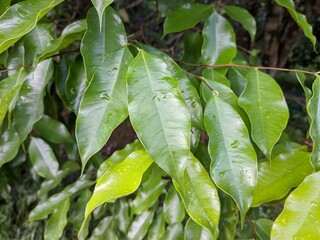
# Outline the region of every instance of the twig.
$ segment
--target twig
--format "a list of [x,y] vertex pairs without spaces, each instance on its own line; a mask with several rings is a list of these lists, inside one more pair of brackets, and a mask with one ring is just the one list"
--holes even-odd
[[218,92],[214,89],[207,83],[206,79],[202,77],[197,75],[185,70],[186,73],[191,76],[197,79],[198,79],[206,84],[211,91],[217,94]]

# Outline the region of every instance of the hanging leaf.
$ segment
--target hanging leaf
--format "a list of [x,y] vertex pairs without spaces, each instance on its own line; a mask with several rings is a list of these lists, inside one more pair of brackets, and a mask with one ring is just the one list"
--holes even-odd
[[103,25],[103,15],[106,8],[107,7],[114,1],[112,0],[91,0],[91,1],[95,8],[98,14],[99,20],[100,30],[102,29]]
[[93,230],[93,231],[89,240],[100,240],[109,239],[107,240],[118,239],[113,231],[112,226],[113,217],[109,216],[108,216],[104,218],[103,218]]
[[140,140],[153,160],[173,178],[179,181],[182,177],[189,152],[190,146],[190,136],[191,126],[190,115],[183,99],[181,95],[177,81],[173,78],[165,63],[160,59],[141,50],[135,58],[130,64],[127,75],[128,93],[128,105],[130,120]]
[[303,180],[307,176],[313,172],[313,168],[310,162],[310,153],[301,151],[296,151],[278,155],[272,159],[272,164],[266,161],[259,162],[259,168],[258,181],[256,189],[253,196],[252,206],[255,207],[267,202],[275,200],[280,199],[286,195],[292,187],[299,185]]
[[287,105],[281,89],[275,80],[270,76],[256,69],[249,72],[247,76],[247,83],[244,91],[239,98],[239,105],[245,110],[249,117],[251,124],[251,132],[252,138],[267,158],[269,160],[271,160],[271,153],[274,146],[279,139],[283,131],[287,124],[289,116],[289,113]]
[[235,40],[235,35],[232,27],[230,23],[223,17],[214,11],[209,18],[206,23],[203,30],[202,60],[203,64],[227,64],[231,62],[236,55],[237,52]]
[[84,59],[87,76],[87,81],[91,81],[88,87],[85,91],[80,106],[76,123],[76,137],[82,162],[82,170],[91,156],[92,156],[102,148],[110,136],[113,130],[128,116],[125,80],[125,75],[127,70],[127,66],[132,57],[130,51],[125,47],[126,41],[126,34],[121,20],[111,8],[107,8],[104,14],[102,32],[99,31],[97,11],[91,9],[88,14],[88,29],[82,43],[81,51]]
[[120,231],[121,231],[126,234],[129,226],[131,224],[132,220],[132,218],[130,214],[130,207],[128,202],[127,199],[123,198],[119,198],[113,206],[114,207],[112,213],[112,215],[114,219],[114,223]]
[[64,229],[67,224],[67,214],[69,210],[70,204],[70,200],[66,199],[57,207],[49,219],[46,226],[44,234],[44,239],[47,240],[57,240],[61,239],[63,232]]
[[319,226],[320,222],[320,187],[319,189],[320,181],[320,172],[316,172],[308,176],[297,189],[294,190],[288,197],[285,202],[284,208],[281,214],[277,218],[272,226],[271,235],[271,240],[296,239],[320,239],[320,230]]
[[306,102],[308,102],[312,95],[312,91],[305,85],[306,76],[302,73],[299,72],[295,72],[296,77],[297,79],[304,91],[306,99]]
[[183,228],[181,223],[176,223],[172,225],[170,225],[168,226],[165,233],[162,237],[161,240],[182,240],[184,239],[183,232]]
[[311,159],[313,165],[316,171],[320,169],[320,121],[319,117],[320,105],[320,77],[317,76],[317,77],[314,81],[312,88],[313,92],[313,94],[309,101],[307,105],[307,110],[311,121],[310,126],[309,132],[310,136],[313,141],[313,147]]
[[165,231],[166,222],[165,221],[162,209],[158,209],[158,210],[155,215],[155,218],[152,223],[149,229],[148,234],[148,239],[151,240],[157,240],[161,238],[164,235]]
[[172,185],[169,189],[167,194],[164,200],[163,207],[164,218],[169,225],[171,225],[175,223],[181,223],[183,220],[185,216],[185,212],[183,204],[180,197],[177,192]]
[[255,151],[250,141],[248,131],[243,121],[238,113],[227,103],[217,96],[214,95],[208,103],[205,110],[204,121],[209,137],[209,153],[212,159],[211,166],[211,176],[218,187],[228,194],[234,199],[238,206],[241,214],[241,219],[243,224],[244,217],[250,206],[252,201],[253,192],[255,188],[257,179],[257,159]]
[[87,27],[87,25],[86,20],[78,20],[67,26],[63,31],[58,39],[53,40],[45,47],[41,53],[37,55],[35,62],[44,60],[45,59],[55,54],[55,53],[60,51],[60,50],[65,48],[72,43],[77,40],[81,39]]
[[164,31],[163,36],[164,36],[170,33],[183,31],[190,28],[194,27],[196,24],[205,19],[211,14],[213,10],[213,6],[211,5],[195,3],[188,3],[175,10],[170,13],[165,20],[164,25]]
[[140,215],[136,216],[136,217],[129,228],[127,235],[127,239],[130,240],[136,240],[143,239],[145,235],[146,235],[151,224],[153,220],[154,214],[154,210],[152,211],[147,211]]
[[220,204],[218,194],[215,186],[209,176],[207,172],[203,167],[199,161],[199,160],[190,154],[187,164],[185,173],[181,184],[175,181],[173,182],[174,186],[181,196],[185,206],[186,211],[191,218],[200,225],[208,229],[216,239],[218,236],[218,228],[220,212]]
[[256,31],[256,23],[254,17],[245,9],[241,7],[235,6],[228,6],[224,5],[223,8],[229,17],[234,20],[238,22],[247,30],[250,35],[252,42],[253,42],[255,37]]
[[295,10],[295,3],[292,1],[294,0],[275,0],[276,3],[281,6],[287,9],[291,16],[298,25],[303,31],[305,36],[310,39],[315,49],[316,42],[316,38],[313,34],[312,31],[313,31],[312,27],[308,22],[305,15],[304,15],[300,13]]
[[185,226],[184,237],[185,240],[212,240],[214,239],[212,235],[209,230],[199,225],[190,218],[189,218]]
[[53,8],[64,0],[29,0],[17,3],[10,7],[0,18],[0,53],[1,53],[8,48],[13,44],[18,41],[21,37],[31,31],[35,27],[37,22],[44,16]]
[[273,224],[273,221],[269,219],[260,218],[260,219],[254,221],[254,228],[255,232],[259,238],[259,239],[264,240],[269,240],[270,238],[271,229]]
[[86,220],[92,211],[97,207],[102,204],[116,199],[134,192],[140,184],[141,180],[143,174],[146,170],[151,164],[152,160],[147,153],[143,150],[139,150],[132,153],[125,159],[121,162],[111,166],[98,180],[95,189],[91,198],[87,204],[85,214],[85,220],[82,226],[84,226]]

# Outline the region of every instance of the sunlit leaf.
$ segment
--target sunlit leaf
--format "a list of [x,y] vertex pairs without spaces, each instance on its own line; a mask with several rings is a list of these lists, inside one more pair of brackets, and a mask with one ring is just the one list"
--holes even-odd
[[212,240],[214,239],[212,235],[209,230],[201,226],[195,222],[190,218],[189,218],[185,226],[184,237],[185,240]]
[[125,84],[126,80],[125,75],[127,70],[127,66],[132,57],[130,51],[124,47],[126,43],[126,34],[121,20],[111,8],[107,8],[103,17],[103,23],[102,30],[100,33],[97,12],[92,8],[88,14],[88,29],[83,40],[81,50],[84,59],[87,77],[87,81],[91,81],[83,96],[80,106],[76,123],[76,135],[82,162],[84,168],[89,158],[102,148],[115,128],[128,116],[127,109],[127,101]]
[[164,25],[164,32],[163,36],[167,35],[168,33],[179,32],[193,27],[202,20],[206,19],[212,12],[213,8],[213,6],[211,5],[195,3],[190,3],[192,4],[185,4],[179,8],[173,11],[169,14],[165,20]]
[[271,240],[296,239],[320,239],[320,227],[319,229],[320,221],[320,187],[319,189],[320,181],[320,172],[316,172],[308,176],[297,189],[294,190],[288,197],[285,202],[284,208],[281,214],[277,218],[272,226],[271,235]]
[[247,212],[251,204],[253,192],[255,188],[257,180],[257,159],[255,151],[250,141],[248,131],[243,121],[234,108],[217,96],[214,95],[207,104],[205,111],[205,124],[209,137],[209,153],[212,159],[211,166],[211,176],[218,187],[231,196],[235,201],[240,209],[242,222],[243,222],[245,213]]
[[64,0],[30,0],[17,3],[10,7],[0,18],[0,54],[9,47],[16,42],[24,35],[31,31],[35,26],[38,21],[44,16],[53,8]]
[[154,210],[152,211],[147,211],[140,215],[137,215],[128,230],[127,237],[127,239],[131,240],[135,240],[144,239],[142,238],[146,235],[149,228],[152,222],[154,215]]
[[179,195],[172,185],[169,189],[167,194],[164,200],[163,207],[164,218],[169,225],[171,225],[175,223],[181,223],[185,216],[185,212],[183,204],[181,199]]
[[256,69],[249,72],[247,76],[247,83],[244,91],[239,98],[239,105],[245,110],[249,117],[251,124],[251,134],[254,141],[270,161],[272,149],[280,137],[287,124],[289,116],[289,112],[282,90],[275,80],[270,76]]
[[128,104],[130,120],[140,140],[153,160],[172,177],[177,180],[181,179],[185,166],[190,147],[190,136],[191,126],[190,115],[183,99],[181,95],[177,81],[172,76],[166,65],[160,58],[140,50],[139,54],[135,58],[130,64],[127,75],[128,91]]
[[313,172],[313,168],[310,161],[310,153],[300,151],[296,151],[292,152],[281,154],[273,158],[271,164],[267,161],[260,162],[259,165],[258,181],[256,189],[253,196],[252,206],[258,206],[266,202],[274,200],[280,199],[286,195],[291,188],[298,185],[302,182],[304,178]]

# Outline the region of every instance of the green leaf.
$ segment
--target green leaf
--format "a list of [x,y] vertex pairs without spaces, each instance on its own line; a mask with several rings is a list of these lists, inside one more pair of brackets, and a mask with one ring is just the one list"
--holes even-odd
[[194,156],[190,155],[186,168],[183,179],[181,184],[175,181],[173,182],[174,186],[181,196],[183,200],[185,208],[189,216],[196,222],[200,225],[209,229],[213,236],[217,239],[218,233],[218,228],[220,212],[220,204],[217,189],[208,175],[207,171],[203,167],[199,161]]
[[130,51],[125,47],[126,41],[126,34],[122,23],[120,19],[111,8],[107,8],[103,20],[103,27],[101,32],[99,31],[97,11],[91,9],[88,14],[88,29],[82,43],[81,52],[84,58],[87,80],[92,82],[85,91],[80,106],[76,123],[76,136],[82,163],[83,170],[88,160],[92,156],[102,148],[110,136],[113,130],[128,116],[127,109],[127,102],[125,80],[125,76],[128,64],[132,57]]
[[67,26],[63,31],[61,35],[58,39],[53,40],[45,47],[41,53],[37,55],[36,59],[38,59],[35,61],[41,61],[53,55],[57,52],[58,52],[62,49],[66,48],[69,45],[77,40],[81,39],[87,27],[87,25],[86,20],[78,20]]
[[30,221],[39,220],[44,218],[49,214],[50,214],[65,200],[70,197],[72,197],[76,194],[82,190],[87,188],[93,184],[93,182],[86,179],[87,177],[83,174],[82,178],[66,187],[60,192],[53,195],[48,199],[42,202],[41,202],[30,212],[28,220]]
[[176,223],[172,225],[170,225],[168,226],[165,233],[162,237],[161,240],[182,240],[184,239],[183,232],[183,228],[181,223]]
[[97,12],[99,17],[99,21],[100,29],[101,30],[103,26],[103,18],[102,20],[104,12],[106,7],[107,7],[114,1],[112,0],[91,0],[91,1],[95,8]]
[[189,218],[185,226],[184,237],[185,240],[212,240],[214,239],[212,235],[209,230],[201,226],[195,222],[190,218]]
[[281,214],[277,218],[274,223],[271,232],[271,240],[284,239],[320,239],[320,230],[319,226],[320,222],[320,187],[319,189],[320,181],[320,172],[316,172],[308,176],[297,189],[294,190],[288,197],[285,202],[284,208]]
[[154,215],[154,211],[147,211],[142,214],[137,216],[136,217],[129,228],[127,235],[127,239],[132,240],[136,240],[143,239],[143,238],[146,234],[153,220]]
[[67,224],[67,214],[69,210],[70,204],[70,199],[66,199],[56,208],[51,216],[48,221],[45,230],[44,235],[44,239],[47,240],[57,240],[61,239],[63,232],[64,229]]
[[269,240],[270,238],[271,229],[273,224],[273,221],[268,219],[261,218],[259,219],[254,221],[254,228],[255,232],[260,239],[263,240]]
[[165,232],[165,227],[166,223],[164,217],[164,215],[162,209],[158,209],[157,213],[155,214],[155,218],[152,223],[148,231],[148,239],[151,240],[157,240],[163,236]]
[[286,8],[294,20],[303,31],[305,36],[310,39],[315,49],[316,42],[316,38],[313,34],[312,31],[313,31],[312,27],[307,21],[306,16],[302,14],[297,12],[295,9],[295,3],[292,1],[294,0],[275,0],[276,3],[281,6]]
[[1,0],[0,3],[0,15],[2,15],[10,6],[11,0]]
[[244,217],[250,206],[252,199],[253,192],[255,188],[257,180],[257,159],[255,151],[250,141],[248,130],[240,116],[234,108],[217,96],[214,95],[206,105],[204,121],[209,137],[209,153],[212,159],[211,166],[211,176],[218,187],[228,194],[234,199],[238,206],[241,214],[241,219],[243,224]]
[[102,240],[106,239],[110,240],[114,239],[118,239],[113,230],[111,227],[113,219],[113,217],[109,216],[104,218],[103,218],[93,230],[93,231],[91,235],[90,240]]
[[237,51],[236,47],[235,36],[233,29],[230,23],[223,17],[214,11],[209,18],[206,23],[203,30],[202,60],[203,64],[227,64],[231,62],[236,55]]
[[31,161],[35,169],[39,175],[45,178],[49,179],[56,178],[58,173],[59,165],[54,153],[50,146],[44,141],[42,139],[33,137],[31,140],[29,147],[29,153]]
[[18,133],[16,132],[14,128],[10,128],[3,132],[0,132],[1,133],[0,142],[0,167],[7,162],[11,161],[17,154],[21,143],[22,142],[20,138]]
[[173,178],[178,181],[182,178],[190,148],[190,136],[191,126],[190,115],[186,105],[181,95],[177,81],[173,78],[164,61],[156,57],[141,50],[129,66],[127,75],[128,93],[128,104],[130,120],[140,140],[153,160]]
[[0,18],[0,53],[1,53],[8,48],[13,44],[18,41],[21,37],[31,31],[35,27],[37,22],[44,16],[53,8],[64,0],[29,0],[20,2],[10,7]]
[[151,164],[152,160],[147,153],[143,150],[139,150],[132,153],[125,159],[121,162],[117,164],[113,165],[98,179],[95,189],[91,198],[87,204],[85,214],[85,219],[87,219],[91,212],[97,207],[102,204],[116,199],[134,192],[138,187],[140,183],[143,174]]
[[53,143],[59,144],[60,143],[68,143],[72,142],[72,138],[68,130],[64,124],[46,115],[43,115],[40,120],[35,123],[34,125],[34,129],[45,139]]
[[312,96],[307,104],[307,110],[311,121],[310,126],[309,132],[310,136],[313,141],[313,146],[311,160],[315,170],[319,170],[320,168],[320,121],[319,117],[320,107],[320,77],[317,77],[314,81],[312,88],[313,92]]
[[1,125],[3,121],[11,103],[11,102],[14,98],[19,90],[27,75],[25,70],[21,68],[21,70],[7,78],[0,81],[0,125]]
[[183,44],[184,48],[182,60],[185,62],[192,63],[199,63],[201,59],[201,50],[203,42],[203,40],[201,34],[198,32],[187,32],[184,36],[183,40]]
[[132,219],[130,215],[130,209],[131,211],[129,204],[126,200],[125,198],[121,198],[117,200],[115,204],[113,204],[114,210],[112,211],[112,215],[114,219],[114,223],[117,227],[118,229],[124,233],[127,233],[128,228],[130,224],[132,221]]
[[258,206],[266,202],[275,200],[280,199],[286,195],[292,187],[299,185],[303,180],[307,176],[313,172],[313,168],[310,162],[310,153],[301,151],[296,151],[278,155],[272,159],[272,163],[265,161],[260,162],[259,165],[258,183],[253,196],[252,206]]
[[239,98],[239,105],[245,110],[249,117],[251,124],[251,134],[254,141],[269,160],[271,160],[271,153],[274,146],[279,139],[288,122],[289,114],[288,108],[282,91],[280,87],[272,77],[256,69],[249,72],[247,76],[247,83],[244,91]]
[[304,91],[306,99],[306,101],[307,103],[310,99],[312,95],[312,91],[305,85],[306,76],[302,73],[298,72],[295,72],[296,77],[297,79]]
[[164,31],[163,36],[164,36],[170,33],[183,31],[190,28],[194,27],[196,24],[205,19],[212,13],[213,7],[212,5],[195,3],[188,3],[173,11],[169,14],[165,20],[164,25]]
[[164,218],[169,225],[171,225],[175,223],[181,223],[183,220],[185,216],[185,212],[183,204],[179,195],[173,186],[170,186],[170,187],[166,196],[164,200],[163,207]]
[[223,8],[229,17],[234,20],[238,22],[249,32],[252,42],[253,42],[255,37],[256,31],[256,24],[255,20],[251,14],[245,9],[241,7],[235,6],[223,6]]

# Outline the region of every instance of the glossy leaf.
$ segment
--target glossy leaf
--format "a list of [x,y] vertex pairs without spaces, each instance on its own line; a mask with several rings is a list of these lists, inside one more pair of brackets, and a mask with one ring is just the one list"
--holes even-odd
[[184,48],[182,60],[185,62],[192,63],[199,63],[201,59],[201,50],[203,42],[203,40],[201,34],[198,32],[187,32],[184,37],[183,41],[184,45],[183,43]]
[[87,180],[85,175],[83,175],[83,177],[77,181],[71,184],[66,187],[60,192],[53,195],[48,199],[42,202],[41,202],[30,212],[28,221],[32,221],[42,219],[46,217],[49,214],[53,213],[54,210],[64,201],[68,198],[73,196],[82,190],[87,188],[93,184],[93,182],[88,180]]
[[68,143],[72,142],[72,138],[68,130],[64,124],[52,118],[47,115],[43,115],[40,120],[35,123],[34,128],[43,138],[53,143],[59,144],[60,143]]
[[113,130],[128,116],[127,109],[127,103],[125,81],[125,75],[127,70],[127,66],[132,57],[130,51],[124,47],[126,43],[126,34],[121,20],[111,8],[107,8],[104,14],[102,32],[99,31],[97,11],[91,9],[88,14],[88,29],[82,43],[81,51],[84,58],[87,80],[91,81],[83,96],[80,106],[76,123],[76,136],[83,167],[84,168],[89,158],[102,148],[110,136]]
[[26,76],[27,75],[25,70],[23,69],[7,78],[0,81],[0,126],[9,108],[11,102],[20,88],[20,87],[24,81]]
[[157,240],[163,236],[165,232],[165,228],[166,224],[163,213],[162,209],[158,209],[158,210],[155,215],[155,218],[152,223],[148,231],[148,239],[151,240]]
[[127,75],[128,91],[128,104],[130,120],[140,140],[153,160],[173,178],[179,181],[182,177],[190,147],[190,136],[191,126],[190,115],[183,99],[181,95],[177,81],[172,76],[165,63],[160,59],[141,50],[135,58],[130,64]]
[[195,222],[190,218],[189,218],[185,226],[184,237],[185,240],[212,240],[214,239],[212,235],[209,230],[201,226]]
[[31,161],[35,169],[39,175],[45,178],[51,179],[57,177],[58,170],[59,168],[59,164],[52,149],[51,148],[46,142],[39,138],[34,138],[34,136],[31,140],[29,147],[29,153]]
[[[113,232],[112,228],[111,227],[113,219],[113,217],[109,216],[101,220],[98,224],[93,230],[90,240],[95,240],[114,239],[114,235],[116,238],[116,236]],[[108,233],[108,231],[110,231],[113,233]]]
[[112,215],[114,219],[114,223],[117,227],[118,229],[124,233],[127,233],[128,228],[131,222],[132,222],[132,218],[130,214],[130,209],[131,211],[129,204],[126,199],[122,198],[121,198],[116,201],[116,203],[112,206],[114,206],[113,210]]
[[306,76],[302,73],[298,72],[295,73],[297,79],[304,91],[306,99],[306,102],[308,102],[312,95],[312,91],[305,85]]
[[91,198],[87,204],[85,214],[85,220],[95,208],[102,204],[116,199],[134,192],[140,184],[141,180],[143,174],[146,170],[151,164],[152,160],[147,153],[143,150],[139,150],[132,153],[125,159],[121,162],[111,166],[98,180],[95,189]]
[[66,199],[56,208],[51,216],[48,221],[45,230],[44,235],[44,239],[47,240],[57,240],[61,239],[63,232],[64,229],[67,224],[67,215],[70,205],[70,200]]
[[63,1],[64,0],[29,0],[27,1],[23,1],[13,5],[0,17],[0,53],[1,53],[8,48],[13,44],[18,41],[21,37],[31,31],[35,26],[38,21],[50,11],[50,10]]
[[136,240],[143,239],[143,238],[146,234],[152,222],[154,215],[154,211],[147,211],[142,214],[137,216],[136,217],[129,228],[127,235],[127,239],[132,240]]
[[169,14],[165,20],[164,25],[164,32],[163,36],[167,35],[169,33],[184,31],[185,30],[193,27],[202,20],[206,19],[212,12],[214,6],[210,5],[195,3],[191,3],[189,4],[185,4],[179,8],[173,11]]
[[307,176],[313,172],[313,168],[310,162],[310,153],[301,151],[296,151],[278,155],[272,159],[272,163],[265,161],[259,163],[259,168],[258,181],[256,189],[253,197],[252,206],[258,206],[266,202],[275,200],[280,199],[286,195],[292,187],[299,185],[303,180]]
[[216,12],[213,12],[207,21],[204,27],[203,32],[202,60],[203,64],[227,64],[231,62],[236,55],[237,52],[235,40],[235,35],[232,27],[228,21],[223,17]]
[[78,20],[69,25],[64,29],[59,38],[51,41],[43,50],[37,57],[37,60],[41,61],[55,54],[55,53],[60,51],[60,50],[65,48],[72,43],[77,40],[80,40],[84,33],[87,27],[87,24],[85,20]]
[[259,239],[264,240],[269,240],[270,238],[271,229],[273,224],[273,221],[269,219],[265,219],[261,218],[262,219],[255,220],[254,223],[254,228],[255,232],[259,238]]
[[319,189],[320,181],[320,172],[316,172],[308,176],[297,189],[294,190],[288,197],[285,202],[284,208],[281,214],[277,218],[272,226],[271,235],[271,240],[284,239],[320,239],[320,230],[319,226],[320,222],[320,187]]
[[254,41],[255,36],[256,32],[256,24],[255,20],[251,14],[245,9],[241,7],[235,6],[230,6],[225,5],[223,8],[229,17],[234,20],[240,23],[249,33],[252,41]]
[[104,12],[106,8],[107,7],[114,1],[112,0],[91,0],[91,1],[95,8],[98,14],[99,18],[100,30],[102,29],[103,25],[102,20]]
[[209,153],[212,159],[210,172],[213,179],[217,186],[232,197],[238,205],[241,215],[242,224],[245,214],[251,205],[253,192],[255,188],[257,180],[257,159],[255,151],[250,141],[248,130],[240,116],[234,108],[217,96],[213,96],[207,104],[205,111],[205,117],[204,121],[209,137]]
[[220,204],[218,194],[215,186],[209,176],[207,172],[203,167],[199,161],[194,156],[190,155],[182,183],[180,184],[174,181],[174,186],[181,196],[183,200],[186,210],[189,216],[196,222],[200,225],[209,229],[213,236],[217,239],[218,233],[218,228],[220,212]]
[[182,224],[178,223],[174,223],[176,224],[170,225],[168,226],[165,233],[162,237],[161,240],[183,240],[184,238],[183,233],[183,229]]
[[12,128],[12,127],[3,132],[1,132],[0,141],[0,167],[5,163],[11,161],[17,154],[20,146],[21,140],[18,133],[15,130],[16,129]]
[[167,194],[164,200],[163,207],[164,218],[169,225],[171,225],[175,223],[181,223],[183,220],[185,216],[185,212],[183,204],[181,199],[179,195],[172,185],[169,189]]
[[320,77],[317,77],[314,82],[312,87],[313,93],[313,94],[309,101],[307,105],[307,110],[311,121],[310,126],[309,132],[310,136],[313,141],[313,146],[311,159],[313,165],[316,170],[320,170],[320,121],[319,117],[320,107]]
[[289,114],[288,108],[282,91],[276,81],[270,76],[256,69],[249,72],[247,76],[247,83],[244,91],[239,98],[239,105],[245,110],[249,117],[251,124],[251,132],[252,138],[264,154],[270,160],[273,147],[279,139],[288,122]]
[[293,0],[275,0],[276,3],[281,6],[286,8],[294,20],[303,31],[305,36],[308,38],[309,38],[315,48],[316,42],[316,38],[312,32],[313,31],[312,27],[308,22],[305,15],[304,15],[300,13],[295,10],[295,4]]

